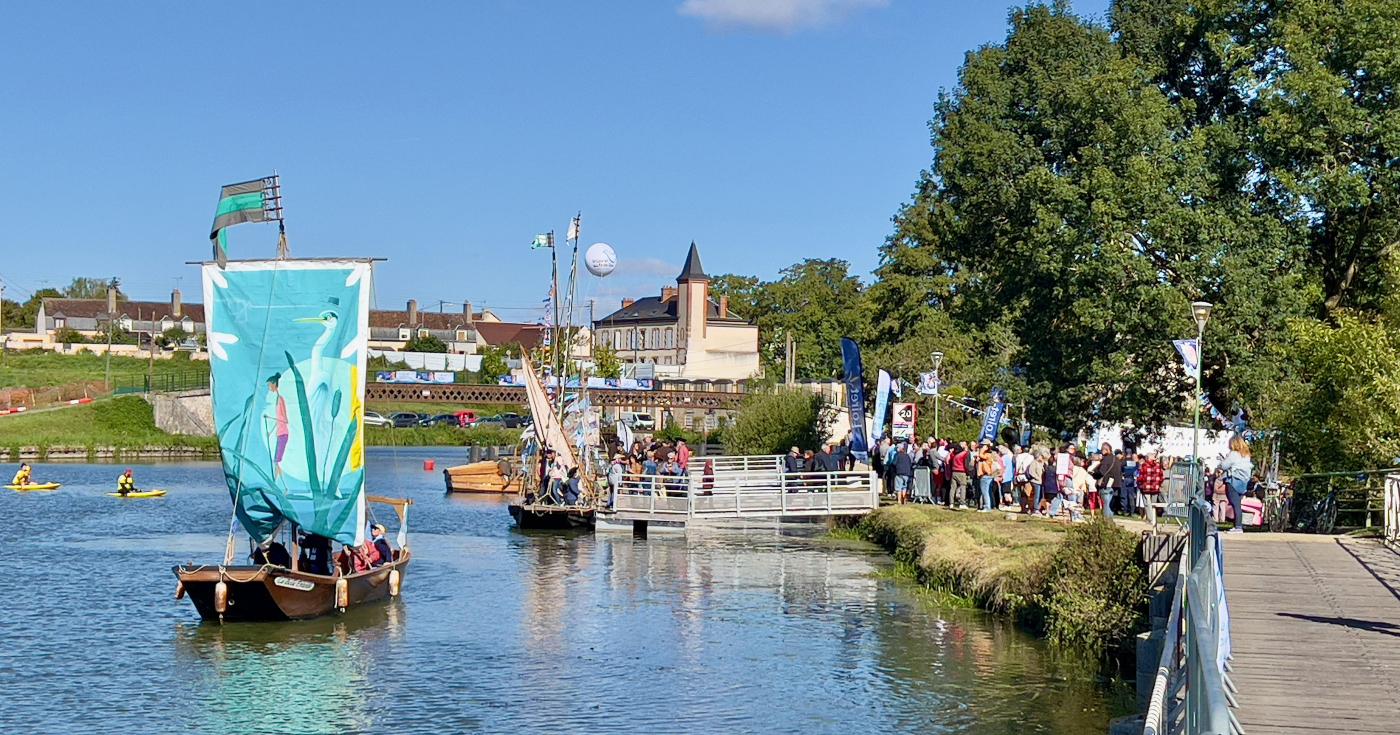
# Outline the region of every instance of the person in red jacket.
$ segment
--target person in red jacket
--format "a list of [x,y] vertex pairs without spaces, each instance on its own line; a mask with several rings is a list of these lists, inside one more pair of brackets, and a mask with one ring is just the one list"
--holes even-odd
[[1138,466],[1137,475],[1137,490],[1143,495],[1147,522],[1155,524],[1155,509],[1154,504],[1161,491],[1164,480],[1164,470],[1158,459],[1156,449],[1150,449],[1142,453],[1143,457]]

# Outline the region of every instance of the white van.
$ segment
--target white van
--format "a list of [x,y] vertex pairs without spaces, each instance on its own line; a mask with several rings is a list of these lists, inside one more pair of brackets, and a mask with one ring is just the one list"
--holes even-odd
[[651,431],[655,429],[655,421],[653,417],[650,413],[642,412],[623,412],[619,420],[635,431]]

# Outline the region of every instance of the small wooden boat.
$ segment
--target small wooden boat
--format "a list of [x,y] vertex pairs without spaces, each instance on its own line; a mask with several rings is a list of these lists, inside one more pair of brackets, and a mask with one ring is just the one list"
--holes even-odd
[[273,565],[253,566],[178,566],[173,569],[178,579],[176,597],[189,596],[203,620],[225,622],[279,621],[310,619],[344,611],[353,606],[382,600],[400,593],[404,573],[412,553],[406,548],[395,550],[393,561],[363,572],[347,574],[340,570],[333,576],[319,575]]
[[[206,326],[210,344],[211,398],[224,475],[234,509],[220,562],[174,566],[177,599],[188,595],[203,620],[223,622],[300,620],[326,615],[398,595],[411,554],[407,545],[407,510],[412,501],[367,495],[363,445],[364,367],[368,348],[371,263],[368,259],[236,260],[202,265]],[[381,550],[370,538],[379,531],[368,503],[391,505],[397,516],[397,549]],[[240,525],[253,547],[250,564],[238,560],[236,530]],[[258,181],[234,186],[257,189]]]
[[57,489],[61,487],[61,483],[30,483],[23,485],[18,485],[8,484],[4,487],[8,489],[20,492],[43,491],[49,491]]
[[117,492],[106,493],[109,497],[113,497],[133,499],[162,497],[167,494],[167,490],[163,489],[152,489],[154,490],[135,491],[124,494]]
[[443,474],[447,492],[468,493],[490,493],[499,494],[512,493],[518,490],[519,474],[515,467],[515,463],[507,458],[494,461],[489,460],[445,468]]

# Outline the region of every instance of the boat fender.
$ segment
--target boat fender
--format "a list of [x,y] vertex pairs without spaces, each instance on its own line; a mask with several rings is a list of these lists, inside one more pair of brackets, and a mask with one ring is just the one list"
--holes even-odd
[[222,580],[216,583],[214,590],[214,602],[215,610],[221,615],[226,612],[228,605],[228,585]]
[[400,573],[398,569],[392,569],[388,577],[389,591],[391,596],[397,597],[400,593],[401,579]]
[[337,607],[343,612],[348,608],[349,601],[348,584],[347,580],[343,578],[337,580],[335,591]]
[[180,600],[184,598],[186,591],[182,581],[177,581],[177,586],[175,596],[175,600]]

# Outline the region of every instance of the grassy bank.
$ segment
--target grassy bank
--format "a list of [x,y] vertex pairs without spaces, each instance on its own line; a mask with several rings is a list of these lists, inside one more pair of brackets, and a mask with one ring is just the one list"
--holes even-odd
[[371,446],[514,446],[519,440],[520,430],[486,428],[464,429],[459,427],[436,426],[432,427],[402,428],[366,427],[366,443]]
[[59,447],[94,449],[109,448],[122,449],[148,447],[192,447],[214,451],[217,445],[213,437],[195,437],[171,435],[156,428],[151,406],[139,396],[126,396],[85,405],[0,417],[0,450],[7,458],[15,456],[20,447],[37,447],[44,449]]
[[932,590],[965,598],[990,611],[1008,615],[1060,646],[1097,654],[1131,652],[1134,635],[1143,629],[1147,592],[1145,574],[1137,559],[1137,537],[1102,519],[1069,526],[1033,519],[1009,520],[1001,514],[981,514],[910,505],[885,507],[862,519],[854,529],[861,537],[882,546],[894,556],[900,569]]
[[[7,351],[0,363],[0,387],[40,388],[78,383],[103,381],[107,373],[107,357],[91,354],[67,355],[38,350],[21,351]],[[157,376],[196,372],[208,374],[208,362],[203,360],[190,360],[187,353],[179,353],[179,358],[150,360],[115,355],[111,359],[111,373],[114,384],[139,384],[150,369]]]

